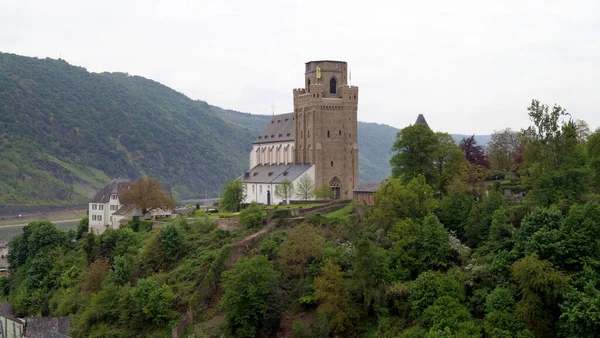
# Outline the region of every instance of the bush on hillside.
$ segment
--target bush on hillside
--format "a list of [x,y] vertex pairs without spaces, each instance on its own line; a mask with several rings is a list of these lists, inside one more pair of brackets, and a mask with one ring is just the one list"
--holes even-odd
[[247,228],[255,228],[261,225],[262,221],[266,216],[265,212],[262,209],[258,204],[253,202],[245,209],[240,212],[239,223]]

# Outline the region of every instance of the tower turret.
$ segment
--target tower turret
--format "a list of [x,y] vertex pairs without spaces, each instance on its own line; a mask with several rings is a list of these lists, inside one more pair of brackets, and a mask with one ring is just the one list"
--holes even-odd
[[324,186],[332,188],[337,198],[351,198],[354,187],[358,182],[358,153],[357,128],[358,86],[347,86],[347,63],[342,61],[321,60],[307,62],[305,70],[305,89],[294,89],[293,93],[294,99],[296,163],[310,163],[315,164],[315,177],[317,189]]

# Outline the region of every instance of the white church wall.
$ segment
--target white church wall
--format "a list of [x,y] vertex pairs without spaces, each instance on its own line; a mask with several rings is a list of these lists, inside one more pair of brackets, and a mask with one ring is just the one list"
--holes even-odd
[[252,145],[252,149],[249,154],[249,171],[257,165],[272,164],[274,165],[279,164],[289,164],[293,163],[294,157],[293,151],[294,141],[288,141],[286,142],[278,142],[254,144]]
[[[275,195],[275,189],[278,184],[268,183],[245,183],[246,191],[247,196],[245,202],[246,203],[256,202],[260,204],[268,204],[268,196],[270,192],[270,204],[280,204],[283,200]],[[295,188],[297,186],[300,179],[303,175],[308,175],[311,179],[314,185],[315,179],[315,166],[313,165],[296,179],[292,181]],[[298,200],[302,198],[295,193],[291,198],[293,200]]]

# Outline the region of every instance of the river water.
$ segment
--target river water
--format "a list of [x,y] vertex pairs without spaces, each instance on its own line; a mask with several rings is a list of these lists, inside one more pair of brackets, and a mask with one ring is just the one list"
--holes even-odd
[[[24,226],[3,226],[5,227],[0,226],[0,243],[7,243],[11,239],[17,235],[21,234]],[[78,221],[71,221],[69,222],[59,222],[55,223],[56,227],[62,230],[76,229]]]

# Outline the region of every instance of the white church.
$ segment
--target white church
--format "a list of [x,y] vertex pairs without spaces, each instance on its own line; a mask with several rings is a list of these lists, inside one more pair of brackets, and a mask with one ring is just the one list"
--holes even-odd
[[[315,165],[307,163],[303,164],[294,163],[295,153],[295,135],[294,113],[288,113],[273,116],[270,122],[253,143],[249,156],[249,171],[245,173],[243,180],[246,188],[246,203],[255,202],[269,205],[284,202],[275,193],[276,186],[287,180],[297,187],[299,179],[305,175],[311,178],[313,185],[315,180]],[[294,200],[301,199],[294,192],[290,199]]]

